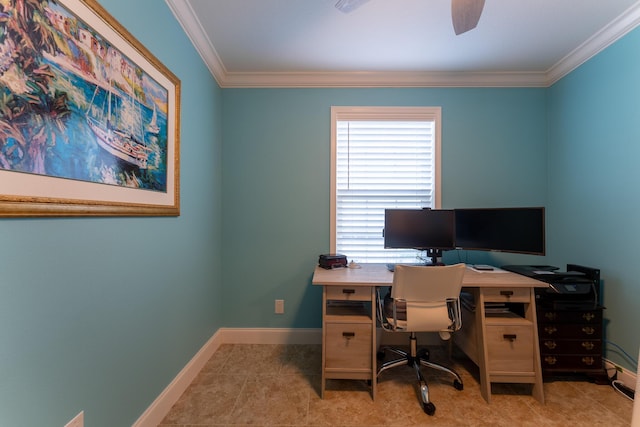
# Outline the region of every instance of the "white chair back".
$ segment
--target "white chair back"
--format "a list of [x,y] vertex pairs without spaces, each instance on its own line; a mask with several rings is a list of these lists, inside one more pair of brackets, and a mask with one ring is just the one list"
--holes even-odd
[[395,302],[406,301],[406,330],[410,332],[429,332],[455,330],[451,325],[457,320],[452,318],[452,313],[450,309],[451,304],[459,305],[459,298],[466,266],[461,263],[456,265],[444,266],[431,266],[427,267],[396,265],[391,295]]

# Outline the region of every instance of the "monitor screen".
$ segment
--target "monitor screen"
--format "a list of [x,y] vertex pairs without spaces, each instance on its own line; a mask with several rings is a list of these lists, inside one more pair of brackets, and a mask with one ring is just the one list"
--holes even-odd
[[432,249],[451,249],[455,248],[454,217],[454,210],[417,209],[385,209],[384,248],[409,248],[421,250]]
[[541,255],[545,255],[545,213],[543,207],[525,207],[521,208],[497,208],[455,209],[455,246],[460,249],[497,251]]

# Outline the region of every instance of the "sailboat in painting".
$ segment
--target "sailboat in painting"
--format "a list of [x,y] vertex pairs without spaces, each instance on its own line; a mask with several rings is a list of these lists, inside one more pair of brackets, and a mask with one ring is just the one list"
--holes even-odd
[[151,121],[147,126],[147,131],[151,134],[156,135],[160,132],[160,128],[157,123],[157,111],[154,103],[153,112],[153,113]]
[[[129,80],[136,78],[134,74],[122,74],[121,68],[114,77],[114,67],[110,67],[108,81],[102,81],[97,84],[85,115],[89,127],[96,136],[99,146],[111,154],[142,169],[147,169],[148,157],[151,150],[145,143],[145,135],[142,117],[141,104],[135,97],[135,92]],[[114,63],[110,61],[109,65]]]

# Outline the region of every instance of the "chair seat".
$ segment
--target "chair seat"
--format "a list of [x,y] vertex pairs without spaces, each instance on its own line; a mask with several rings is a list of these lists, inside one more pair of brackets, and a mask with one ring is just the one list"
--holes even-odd
[[442,332],[451,332],[451,322],[448,315],[448,310],[446,306],[440,303],[412,302],[408,303],[402,300],[396,300],[395,303],[396,314],[394,318],[394,302],[389,293],[384,297],[383,308],[383,314],[388,324],[397,330],[408,330],[409,326],[407,314],[407,305],[420,308],[429,308],[429,310],[412,310],[412,324],[421,323],[429,324],[431,328],[422,328],[423,331]]

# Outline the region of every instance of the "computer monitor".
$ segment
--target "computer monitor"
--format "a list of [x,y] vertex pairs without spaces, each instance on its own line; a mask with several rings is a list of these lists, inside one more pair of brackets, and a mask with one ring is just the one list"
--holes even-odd
[[516,208],[495,208],[455,209],[455,245],[457,249],[494,251],[539,255],[545,255],[545,212],[543,207],[520,207]]
[[455,249],[455,235],[454,231],[455,219],[454,210],[430,209],[385,209],[384,248],[407,248],[421,250],[425,250],[435,264],[438,256],[441,256],[442,250]]

